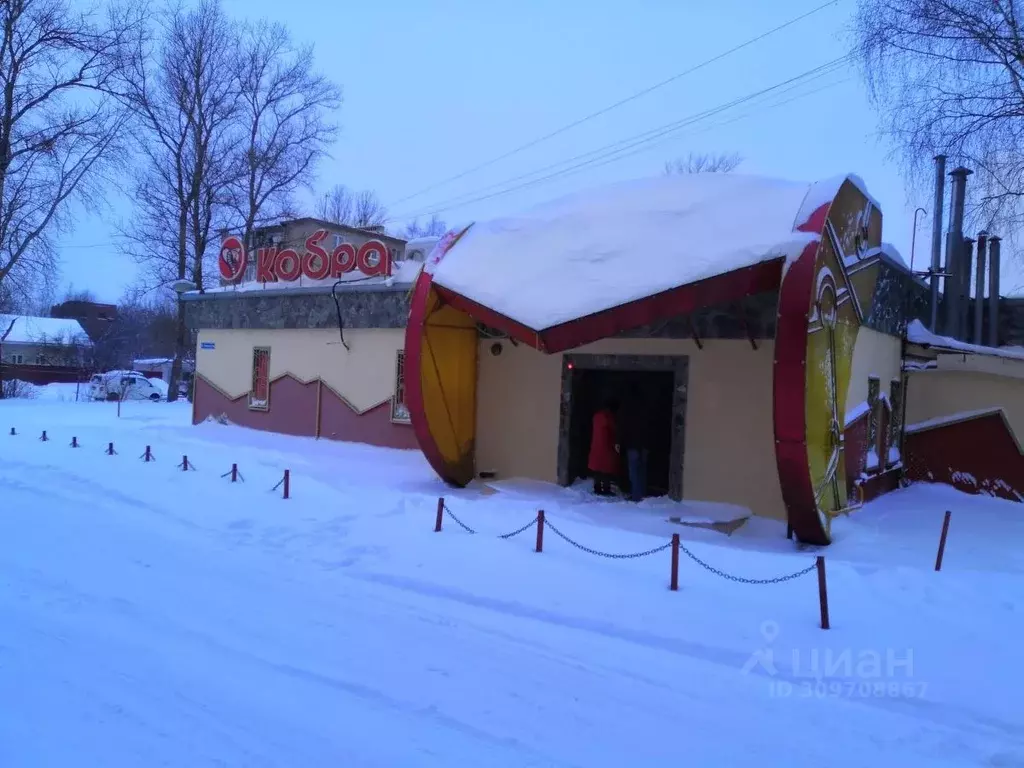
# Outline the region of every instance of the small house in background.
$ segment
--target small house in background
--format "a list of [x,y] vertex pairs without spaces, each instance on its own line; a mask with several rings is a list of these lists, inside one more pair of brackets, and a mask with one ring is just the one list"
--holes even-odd
[[6,380],[19,380],[35,384],[81,381],[91,362],[92,341],[78,320],[17,315],[0,315],[0,359],[3,365],[2,378]]

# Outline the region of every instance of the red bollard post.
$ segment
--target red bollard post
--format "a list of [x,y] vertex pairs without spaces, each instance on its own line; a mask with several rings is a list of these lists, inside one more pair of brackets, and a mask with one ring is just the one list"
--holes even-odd
[[231,483],[237,482],[238,476],[238,472],[237,463],[233,463],[231,470]]
[[145,462],[150,462],[154,459],[151,451],[151,446],[147,445],[143,456]]
[[947,511],[945,512],[935,566],[935,571],[940,571],[944,555],[944,551],[946,543],[951,516],[951,511]]
[[445,502],[444,497],[439,497],[436,510],[436,516],[434,532],[442,532],[442,527]]
[[290,472],[289,468],[284,470],[283,485],[283,499],[290,499]]
[[15,427],[11,427],[10,434],[10,436],[16,436],[17,434],[16,429]]
[[74,448],[78,448],[80,446],[79,445],[77,441],[77,437],[73,436],[71,442],[70,447]]
[[537,517],[537,527],[536,546],[535,551],[539,553],[543,552],[543,540],[544,530],[545,514],[543,510],[539,510]]
[[181,466],[182,470],[183,471],[187,472],[189,468],[189,464],[187,455],[183,455],[183,458]]
[[818,579],[819,597],[820,606],[821,628],[825,630],[830,628],[826,581],[825,560],[823,556],[816,556],[816,563]]
[[105,452],[106,454],[111,456],[115,454],[114,443],[110,442]]
[[678,577],[679,563],[680,537],[678,533],[674,533],[672,536],[671,559],[671,568],[670,591],[678,591]]
[[49,440],[46,430],[43,430],[40,438],[40,441],[44,441],[44,442]]

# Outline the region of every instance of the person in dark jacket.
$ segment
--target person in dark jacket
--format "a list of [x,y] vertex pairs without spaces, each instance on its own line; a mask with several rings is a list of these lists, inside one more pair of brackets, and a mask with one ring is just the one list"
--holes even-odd
[[610,399],[593,415],[591,441],[588,459],[588,471],[594,479],[594,493],[603,496],[611,495],[611,480],[619,475],[620,467],[620,458],[615,415],[618,409],[618,404],[614,399]]
[[650,445],[650,414],[646,399],[638,386],[632,385],[629,389],[620,412],[619,442],[625,454],[630,487],[631,499],[637,503],[646,496],[647,468]]

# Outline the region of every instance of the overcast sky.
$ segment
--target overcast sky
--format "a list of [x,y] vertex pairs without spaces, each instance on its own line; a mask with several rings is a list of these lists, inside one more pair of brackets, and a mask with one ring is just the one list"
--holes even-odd
[[[608,162],[600,162],[487,199],[464,203],[564,169],[565,165],[515,181],[525,175],[720,106],[819,67],[844,54],[854,1],[844,0],[764,40],[550,140],[411,199],[407,197],[690,68],[821,4],[825,0],[718,0],[712,4],[693,0],[519,0],[515,3],[482,3],[477,0],[382,0],[372,3],[335,3],[318,0],[224,0],[227,10],[236,16],[265,17],[287,23],[297,41],[314,41],[319,68],[345,88],[341,138],[314,181],[319,193],[336,183],[376,190],[392,212],[404,219],[457,205],[439,214],[451,224],[490,217],[591,185],[660,173],[665,160],[691,152],[739,152],[745,159],[740,171],[810,181],[850,172],[860,174],[884,211],[884,239],[895,244],[909,262],[914,207],[931,208],[930,194],[910,195],[885,145],[876,138],[877,119],[852,64],[690,124]],[[112,222],[132,214],[127,200],[115,200],[112,214],[84,219],[62,246],[64,281],[113,302],[139,276],[133,263],[115,251]],[[930,217],[919,217],[916,268],[924,267],[930,243]]]

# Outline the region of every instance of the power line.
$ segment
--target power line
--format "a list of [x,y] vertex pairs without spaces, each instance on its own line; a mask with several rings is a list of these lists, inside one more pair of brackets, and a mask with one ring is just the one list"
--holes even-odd
[[423,188],[416,192],[389,203],[388,208],[397,205],[483,169],[546,141],[648,94],[767,38],[839,2],[839,0],[829,0],[824,3],[728,50],[702,62],[686,70],[624,98],[614,103],[493,158],[464,171]]
[[[782,93],[792,90],[814,80],[829,74],[846,60],[844,56],[821,67],[766,89],[689,116],[680,120],[643,132],[555,163],[463,193],[434,204],[426,214],[439,212],[435,206],[449,206],[442,209],[449,210],[452,204],[490,190],[504,186],[595,155],[595,161],[607,156],[610,150],[614,153],[618,147],[629,144],[622,149],[628,149],[637,144],[654,140],[667,133],[672,133],[745,102],[753,100],[780,88]],[[417,215],[398,215],[387,220],[391,221],[422,216],[422,212]],[[782,88],[788,84],[789,88]]]
[[[851,53],[763,89],[687,117],[552,164],[443,201],[428,209],[415,214],[392,216],[388,221],[413,218],[439,213],[503,195],[524,188],[588,167],[598,167],[647,149],[651,142],[739,105],[798,82],[807,82],[834,71],[851,58]],[[536,179],[466,200],[462,198],[519,181],[544,172],[576,161],[580,162]]]

